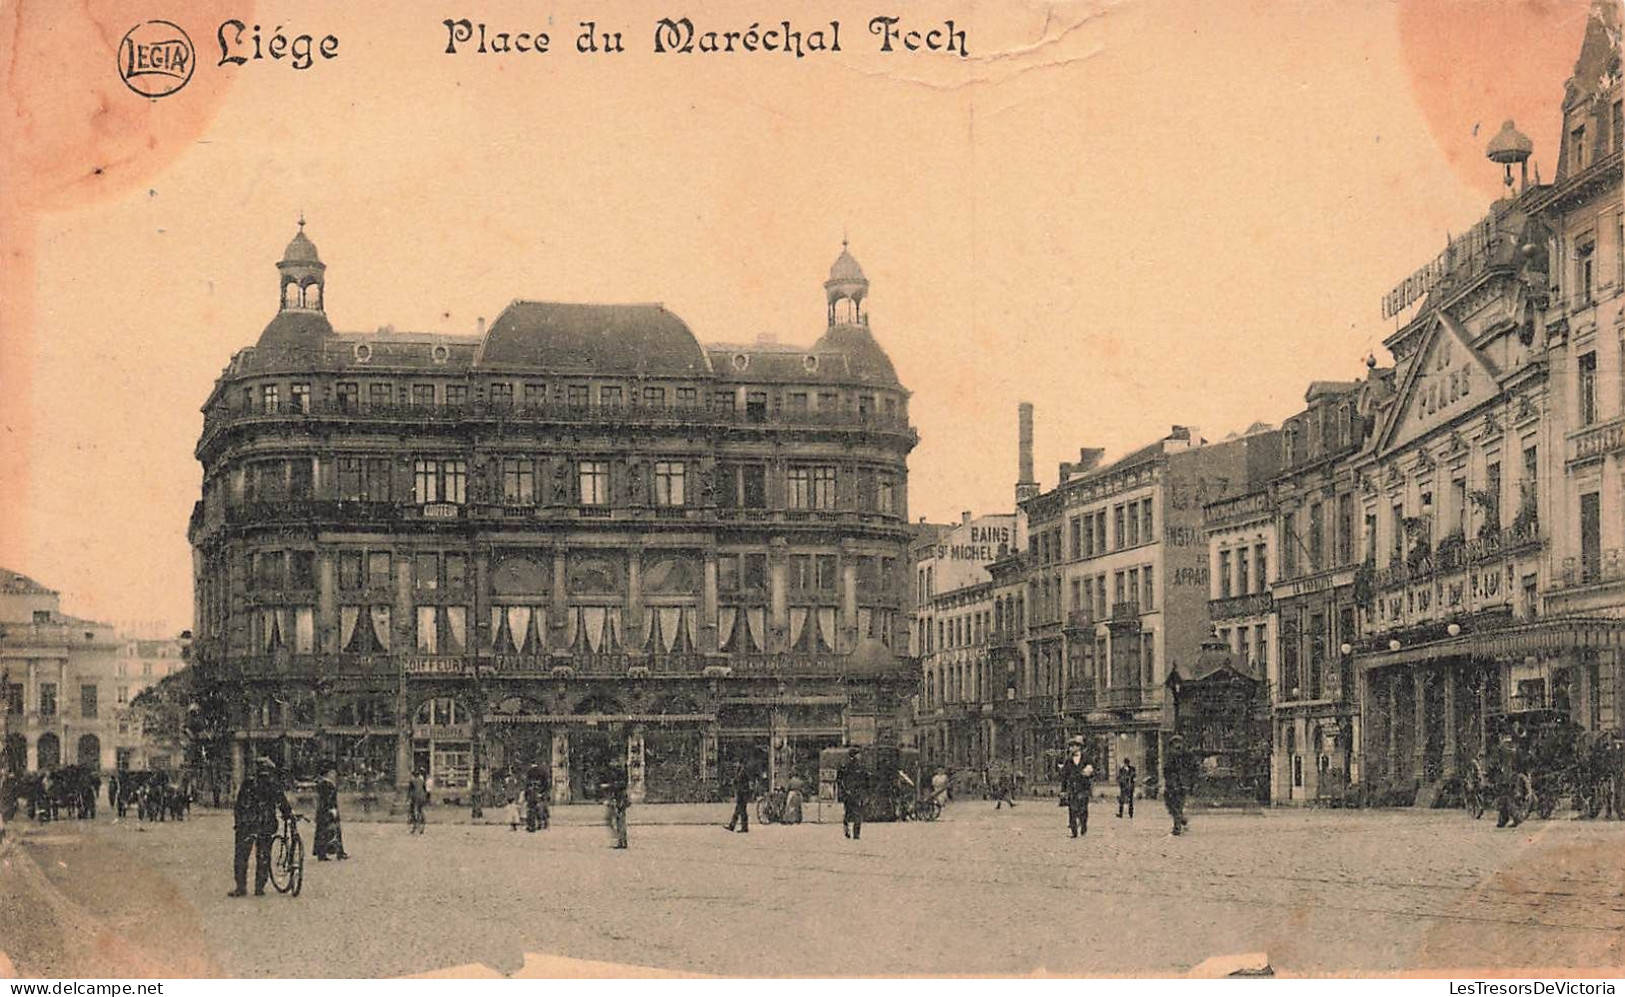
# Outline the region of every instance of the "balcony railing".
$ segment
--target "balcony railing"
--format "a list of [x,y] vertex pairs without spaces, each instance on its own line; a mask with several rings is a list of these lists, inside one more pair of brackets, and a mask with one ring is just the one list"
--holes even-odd
[[1595,560],[1570,557],[1564,559],[1561,567],[1555,574],[1552,588],[1559,590],[1599,585],[1625,580],[1625,552],[1618,548],[1602,549]]
[[1064,699],[1065,709],[1070,712],[1082,712],[1095,709],[1098,701],[1097,690],[1092,684],[1074,686],[1067,689]]
[[1112,603],[1111,616],[1112,621],[1120,621],[1137,620],[1141,614],[1140,603],[1131,601]]
[[1484,563],[1531,548],[1538,548],[1543,541],[1536,526],[1506,528],[1456,544],[1441,544],[1441,549],[1428,552],[1413,563],[1401,562],[1377,569],[1371,574],[1374,590],[1381,591],[1402,586],[1440,574],[1463,570],[1470,566]]
[[1609,454],[1625,450],[1625,419],[1616,419],[1609,422],[1585,428],[1569,436],[1567,462],[1573,464],[1604,457]]
[[1142,689],[1137,687],[1111,687],[1106,690],[1106,706],[1113,709],[1130,709],[1140,707],[1144,702],[1144,694]]
[[1092,612],[1086,609],[1076,609],[1068,611],[1065,623],[1065,628],[1070,631],[1093,631],[1095,621]]
[[204,439],[227,427],[243,424],[286,424],[327,420],[438,423],[481,421],[592,424],[619,424],[623,423],[821,428],[897,433],[914,438],[915,432],[903,414],[853,410],[769,412],[718,408],[627,405],[579,406],[555,403],[536,405],[472,402],[461,404],[340,403],[321,399],[302,406],[291,402],[249,409],[216,408],[205,414]]
[[1271,592],[1257,592],[1210,600],[1209,605],[1210,617],[1215,620],[1264,615],[1269,613],[1273,606],[1273,598]]

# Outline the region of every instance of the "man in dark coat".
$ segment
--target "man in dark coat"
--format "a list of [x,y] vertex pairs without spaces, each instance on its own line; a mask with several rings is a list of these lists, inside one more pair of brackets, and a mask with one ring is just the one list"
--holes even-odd
[[531,832],[548,828],[550,819],[549,806],[549,799],[550,786],[548,777],[540,766],[532,766],[528,771],[524,791],[526,831]]
[[1134,793],[1137,780],[1137,771],[1131,759],[1125,757],[1120,764],[1116,774],[1118,789],[1118,807],[1117,818],[1124,817],[1124,808],[1127,807],[1128,818],[1132,819],[1134,812]]
[[618,849],[628,848],[627,823],[627,811],[629,807],[629,783],[625,764],[617,760],[610,764],[604,780],[600,785],[601,794],[606,806],[606,822],[610,828],[614,839],[612,847]]
[[284,819],[292,814],[292,809],[281,787],[275,766],[268,757],[258,759],[255,773],[245,779],[237,795],[234,807],[235,851],[234,862],[235,889],[228,893],[228,897],[243,897],[246,893],[246,877],[250,851],[255,854],[255,896],[262,896],[270,873],[270,841],[277,831],[279,813]]
[[330,768],[323,775],[316,785],[316,808],[313,851],[318,861],[325,861],[332,855],[341,860],[349,858],[343,844],[341,819],[338,804],[338,792],[336,782],[336,771]]
[[729,821],[725,826],[728,831],[735,831],[737,823],[739,833],[748,833],[749,825],[748,804],[750,803],[753,779],[750,771],[744,763],[739,763],[735,768],[732,779],[732,785],[735,807]]
[[1521,768],[1513,740],[1510,736],[1504,734],[1492,752],[1490,778],[1494,787],[1498,816],[1497,828],[1520,825],[1522,820],[1515,811],[1518,798],[1522,791]]
[[1167,754],[1164,761],[1163,781],[1165,806],[1173,822],[1173,835],[1181,835],[1190,824],[1185,814],[1185,805],[1190,794],[1194,789],[1197,776],[1197,763],[1194,755],[1186,749],[1183,736],[1176,734],[1169,740]]
[[847,760],[838,768],[836,781],[838,796],[843,805],[843,830],[846,837],[856,840],[861,838],[863,810],[868,788],[868,775],[861,762],[859,749],[849,747]]
[[1093,767],[1084,760],[1084,745],[1082,739],[1073,739],[1069,745],[1069,755],[1060,767],[1060,781],[1062,800],[1069,812],[1069,827],[1072,837],[1076,838],[1087,832],[1088,810],[1092,789]]

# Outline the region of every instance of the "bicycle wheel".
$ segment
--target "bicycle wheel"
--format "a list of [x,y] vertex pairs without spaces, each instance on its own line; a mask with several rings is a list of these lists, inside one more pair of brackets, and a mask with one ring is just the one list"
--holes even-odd
[[287,837],[279,834],[272,839],[270,857],[270,877],[273,887],[280,893],[287,893],[290,886],[289,845]]
[[766,797],[759,799],[756,803],[756,819],[759,824],[768,824],[772,822],[771,815],[771,807]]
[[301,893],[304,867],[304,849],[302,839],[296,835],[292,840],[288,855],[289,869],[289,892],[291,896],[296,897]]
[[942,807],[940,803],[934,800],[930,800],[921,805],[920,812],[921,818],[927,821],[933,821],[937,820],[941,813]]

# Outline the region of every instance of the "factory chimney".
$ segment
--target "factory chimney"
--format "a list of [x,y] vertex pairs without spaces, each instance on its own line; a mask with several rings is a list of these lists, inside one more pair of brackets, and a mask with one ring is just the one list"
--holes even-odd
[[1039,487],[1034,476],[1033,433],[1034,406],[1028,402],[1021,402],[1018,409],[1019,476],[1015,491],[1016,500],[1018,504],[1039,494]]

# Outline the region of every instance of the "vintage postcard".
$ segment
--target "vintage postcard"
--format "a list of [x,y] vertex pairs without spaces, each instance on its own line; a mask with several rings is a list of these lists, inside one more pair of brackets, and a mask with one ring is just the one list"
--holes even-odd
[[1625,241],[1619,0],[920,0],[915,3],[537,0],[0,0],[0,976],[72,980],[688,977],[1373,977],[1463,981],[1536,978],[1543,994],[1613,994],[1625,963]]

